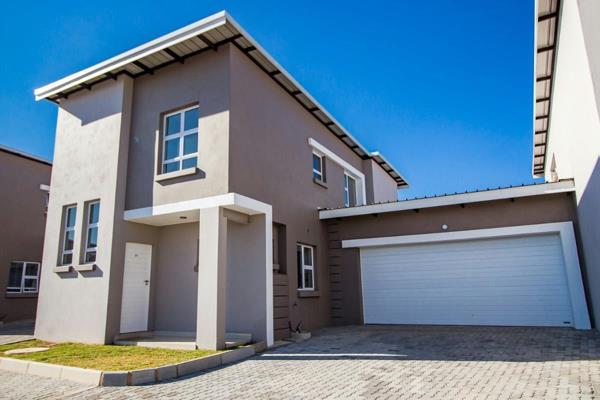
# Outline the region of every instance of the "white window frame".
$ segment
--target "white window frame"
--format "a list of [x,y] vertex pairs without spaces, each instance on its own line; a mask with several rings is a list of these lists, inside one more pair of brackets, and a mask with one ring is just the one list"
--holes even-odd
[[[320,164],[320,171],[314,168],[314,159],[310,159],[313,163],[313,179],[317,180],[320,182],[324,182],[323,164],[324,160],[324,156],[314,151],[312,153],[313,158],[315,156],[319,158]],[[315,176],[316,173],[318,177]]]
[[[87,254],[90,252],[95,252],[97,257],[97,251],[98,247],[88,247],[88,243],[89,235],[91,229],[96,228],[98,232],[96,237],[99,238],[100,202],[99,200],[90,202],[87,206],[86,225],[86,232],[84,246],[85,244],[85,249],[83,257],[83,263],[94,263],[95,261],[87,262]],[[99,208],[98,215],[98,221],[94,223],[89,223],[90,219],[92,206],[97,204]]]
[[[71,264],[75,261],[73,257],[75,248],[76,238],[77,212],[77,205],[72,205],[64,208],[64,220],[62,238],[62,248],[60,261],[60,265],[66,265]],[[74,236],[73,248],[67,251],[65,248],[67,241],[67,232],[74,231],[73,238]],[[71,227],[67,227],[68,221],[69,209],[75,209],[75,224]],[[71,254],[71,263],[64,263],[64,256],[70,254]]]
[[354,182],[355,194],[354,192],[355,198],[355,202],[357,203],[352,206],[356,206],[359,205],[358,202],[358,179],[356,178],[351,174],[346,171],[344,173],[344,203],[345,207],[350,207],[350,198],[349,183],[349,179],[352,179]]
[[[39,284],[40,264],[39,262],[23,261],[12,261],[11,264],[22,264],[21,282],[20,287],[11,287],[7,285],[6,292],[9,293],[38,293],[39,289]],[[37,267],[37,275],[26,275],[26,264],[35,264]],[[25,287],[25,280],[27,279],[36,280],[36,290],[27,290]],[[10,268],[9,273],[10,275]]]
[[[199,147],[199,133],[198,125],[194,129],[184,130],[185,118],[185,113],[193,109],[199,109],[199,105],[195,105],[164,115],[163,120],[163,129],[161,164],[160,173],[162,174],[169,173],[164,170],[166,164],[177,162],[179,163],[179,168],[175,171],[181,171],[182,169],[183,161],[187,159],[196,157],[198,161]],[[183,156],[184,148],[184,141],[185,137],[193,134],[197,134],[197,151]],[[179,132],[167,136],[167,119],[172,116],[180,113],[180,127]],[[179,146],[178,155],[175,157],[170,159],[166,159],[166,150],[167,152],[166,141],[179,138]]]
[[[301,265],[297,267],[301,268],[301,279],[299,287],[298,285],[298,290],[307,291],[315,291],[315,259],[314,255],[315,251],[315,247],[314,246],[297,243],[297,248],[299,247],[301,251],[301,258],[300,256]],[[308,288],[305,284],[304,274],[306,270],[310,270],[312,272],[311,277],[312,275],[312,286]],[[311,265],[305,265],[304,256],[304,251],[306,248],[310,249],[311,259]]]
[[360,171],[335,153],[312,138],[308,138],[308,145],[315,151],[323,155],[327,160],[327,164],[330,161],[344,169],[346,173],[350,173],[351,177],[355,178],[357,191],[357,205],[366,205],[366,184],[365,175]]

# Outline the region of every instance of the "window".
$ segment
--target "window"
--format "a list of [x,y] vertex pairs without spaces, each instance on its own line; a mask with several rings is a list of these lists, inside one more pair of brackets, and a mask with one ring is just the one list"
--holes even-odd
[[77,206],[69,206],[65,208],[64,217],[63,238],[62,242],[61,265],[67,265],[73,263],[73,253],[75,238],[75,229]]
[[91,263],[96,261],[97,246],[98,240],[98,231],[99,219],[100,203],[99,201],[89,202],[87,209],[87,219],[85,248],[84,259],[84,263]]
[[306,245],[298,244],[297,247],[298,276],[298,289],[303,290],[315,290],[314,277],[314,247]]
[[194,168],[197,166],[198,152],[198,129],[199,107],[192,107],[177,112],[166,115],[164,119],[162,149],[163,147],[163,154],[162,173],[167,173],[189,168]]
[[35,262],[11,262],[9,272],[9,276],[7,288],[7,293],[37,293],[38,291],[39,274],[40,264]]
[[347,174],[344,174],[344,203],[346,207],[352,207],[357,205],[356,182],[354,178]]
[[325,171],[324,158],[322,155],[315,153],[312,154],[313,162],[313,180],[321,182],[325,182]]
[[287,274],[286,240],[286,225],[273,222],[272,226],[273,228],[272,232],[273,244],[273,271],[282,274]]

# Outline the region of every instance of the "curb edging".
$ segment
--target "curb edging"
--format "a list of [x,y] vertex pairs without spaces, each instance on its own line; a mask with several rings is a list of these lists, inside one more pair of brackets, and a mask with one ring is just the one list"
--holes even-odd
[[156,383],[166,380],[177,378],[205,370],[237,362],[253,356],[266,350],[265,342],[259,342],[250,345],[212,355],[186,361],[175,364],[171,364],[158,367],[127,371],[104,371],[52,364],[4,357],[0,357],[0,370],[24,374],[67,380],[94,386],[132,386]]

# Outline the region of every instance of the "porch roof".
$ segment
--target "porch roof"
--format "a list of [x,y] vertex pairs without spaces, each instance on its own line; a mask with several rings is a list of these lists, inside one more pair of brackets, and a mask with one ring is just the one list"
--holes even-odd
[[124,219],[127,221],[156,226],[161,226],[192,222],[199,220],[199,210],[214,207],[221,207],[247,215],[271,214],[271,206],[267,204],[236,193],[229,193],[227,194],[161,205],[128,210],[124,211]]

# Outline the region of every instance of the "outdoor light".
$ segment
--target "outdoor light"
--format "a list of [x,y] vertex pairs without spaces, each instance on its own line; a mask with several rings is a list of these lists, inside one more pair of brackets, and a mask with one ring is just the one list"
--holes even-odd
[[442,224],[441,229],[445,231],[446,230],[448,229],[448,225],[446,224]]

